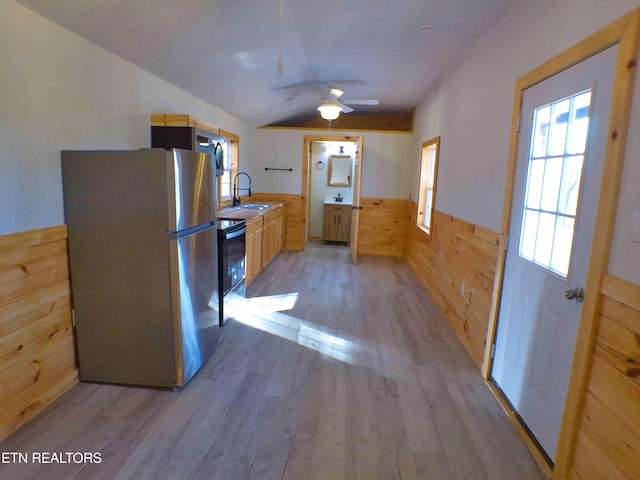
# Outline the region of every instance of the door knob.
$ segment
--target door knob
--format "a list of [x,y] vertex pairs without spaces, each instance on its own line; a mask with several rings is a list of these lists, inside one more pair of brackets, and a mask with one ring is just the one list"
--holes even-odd
[[575,300],[578,302],[582,302],[584,299],[584,290],[581,288],[577,288],[575,289],[569,289],[565,291],[565,298],[569,300]]

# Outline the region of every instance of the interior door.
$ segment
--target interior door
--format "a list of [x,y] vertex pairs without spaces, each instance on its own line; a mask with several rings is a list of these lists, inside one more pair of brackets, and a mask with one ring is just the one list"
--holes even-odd
[[526,90],[523,96],[521,123],[508,243],[498,321],[492,377],[551,460],[555,455],[580,317],[581,298],[597,292],[583,292],[594,230],[610,108],[617,47],[612,47]]
[[363,139],[361,136],[357,142],[357,150],[355,158],[354,175],[354,181],[353,200],[351,224],[350,247],[350,251],[353,263],[357,263],[358,232],[360,211],[362,209],[361,202],[362,163],[363,157]]

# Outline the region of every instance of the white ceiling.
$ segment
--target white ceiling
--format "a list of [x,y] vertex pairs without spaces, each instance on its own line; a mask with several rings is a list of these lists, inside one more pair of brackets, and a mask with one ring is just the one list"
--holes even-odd
[[[446,71],[515,0],[285,0],[282,29],[282,74],[277,73],[280,38],[280,0],[16,0],[21,4],[123,58],[256,126],[275,123],[295,117],[317,115],[315,108],[327,91],[327,83],[332,82],[346,92],[343,98],[379,98],[379,107],[357,107],[351,115],[402,114],[411,111]],[[431,38],[420,34],[421,26],[434,29]]]

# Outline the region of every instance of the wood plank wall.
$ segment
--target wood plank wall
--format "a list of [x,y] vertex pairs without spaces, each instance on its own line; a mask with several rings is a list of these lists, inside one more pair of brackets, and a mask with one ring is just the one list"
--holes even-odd
[[286,214],[286,231],[284,247],[285,250],[304,250],[305,246],[305,226],[303,217],[304,215],[305,203],[302,195],[284,194],[254,193],[251,198],[251,202],[268,201],[280,201],[285,203],[287,207]]
[[78,374],[72,327],[67,248],[67,227],[63,225],[0,237],[0,440],[6,437],[78,382]]
[[[433,234],[431,238],[416,226],[417,204],[413,202],[408,207],[408,214],[406,256],[408,262],[440,311],[447,320],[479,368],[482,366],[490,311],[495,268],[498,250],[499,234],[437,211],[434,212]],[[464,297],[460,294],[463,281],[465,285]]]
[[598,329],[587,383],[585,400],[578,421],[578,431],[568,478],[575,479],[606,478],[610,480],[640,478],[640,287],[610,276],[605,276],[602,287],[598,320]]
[[396,199],[361,198],[362,209],[360,213],[358,244],[358,254],[382,256],[404,256],[407,218],[407,211],[408,201]]

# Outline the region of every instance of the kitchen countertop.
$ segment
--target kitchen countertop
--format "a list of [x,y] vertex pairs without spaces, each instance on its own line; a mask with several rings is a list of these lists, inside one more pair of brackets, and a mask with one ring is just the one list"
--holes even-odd
[[[217,211],[216,216],[218,220],[236,220],[243,219],[249,221],[253,220],[273,211],[285,205],[283,202],[265,201],[257,201],[253,202],[248,202],[242,203],[238,206],[225,207]],[[248,209],[243,207],[244,203],[249,204],[263,204],[270,206],[261,210],[255,209]]]

